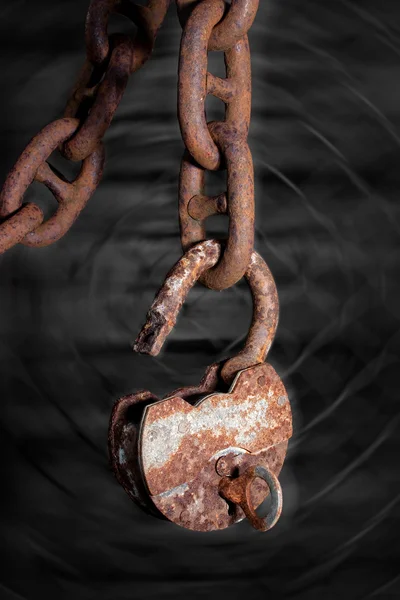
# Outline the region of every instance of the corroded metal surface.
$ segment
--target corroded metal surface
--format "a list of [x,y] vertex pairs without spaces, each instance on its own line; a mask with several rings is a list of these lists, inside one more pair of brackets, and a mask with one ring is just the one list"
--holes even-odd
[[125,16],[138,26],[138,33],[132,36],[133,50],[130,69],[131,73],[139,69],[150,56],[153,49],[157,33],[164,19],[171,0],[148,0],[145,6],[138,5],[128,0],[92,0],[87,13],[85,35],[88,59],[94,64],[101,64],[107,59],[110,50],[107,30],[110,17],[113,12],[117,12]]
[[[221,494],[219,487],[222,479],[217,472],[215,466],[216,462],[222,458],[228,462],[235,465],[232,471],[233,479],[244,474],[248,468],[264,465],[278,477],[284,462],[287,449],[287,442],[282,442],[276,446],[251,454],[240,448],[226,448],[211,458],[201,472],[191,481],[159,495],[151,497],[152,502],[165,517],[176,524],[189,529],[199,531],[210,531],[224,529],[244,519],[246,515],[239,504],[227,501]],[[258,507],[268,495],[269,491],[268,487],[262,480],[258,479],[252,484],[248,501],[253,509]]]
[[42,223],[44,216],[42,211],[35,203],[27,203],[19,208],[16,212],[7,218],[2,224],[0,228],[0,254],[1,254],[23,240],[27,234],[34,230]]
[[77,129],[80,122],[76,119],[70,119],[64,118],[51,123],[44,128],[31,140],[22,153],[7,177],[0,194],[0,216],[5,217],[16,210],[21,206],[24,193],[28,187],[33,181],[39,168],[47,159],[60,143],[69,138]]
[[[251,67],[248,40],[245,34],[225,49],[226,78],[222,79],[207,72],[209,42],[212,35],[241,10],[238,3],[233,3],[221,24],[217,25],[225,13],[226,6],[224,0],[205,0],[190,8],[190,15],[184,25],[182,37],[179,68],[179,91],[178,98],[179,118],[182,135],[187,151],[184,156],[181,169],[179,199],[179,210],[182,246],[184,251],[206,238],[204,219],[219,208],[216,199],[208,198],[204,193],[204,169],[215,170],[224,166],[227,170],[227,193],[219,196],[220,202],[226,202],[226,211],[229,216],[229,233],[225,250],[218,265],[211,269],[201,278],[201,282],[209,288],[222,290],[235,284],[245,273],[254,246],[254,176],[252,158],[247,142],[251,108]],[[205,105],[207,94],[213,94],[225,103],[225,119],[221,122],[207,123]],[[204,203],[204,211],[200,210],[200,202]],[[181,11],[189,7],[181,4]]]
[[[35,136],[19,158],[6,180],[0,196],[0,215],[4,220],[0,225],[0,253],[20,242],[29,246],[45,246],[58,240],[67,232],[99,184],[102,176],[104,160],[104,152],[101,142],[121,99],[127,83],[129,74],[141,67],[149,57],[153,49],[156,36],[171,0],[149,0],[146,6],[139,6],[127,0],[92,0],[87,14],[86,31],[87,59],[80,73],[65,110],[64,118],[51,123]],[[42,224],[43,218],[39,208],[27,207],[20,209],[24,192],[34,180],[41,181],[52,191],[59,203],[59,207],[55,215]],[[83,160],[81,172],[71,184],[57,174],[45,161],[57,147],[65,157],[71,160]],[[138,26],[137,35],[131,36],[116,34],[108,36],[107,31],[109,17],[113,11],[124,14]]]
[[[284,385],[270,365],[263,363],[275,336],[279,311],[276,287],[267,265],[254,250],[254,178],[252,158],[247,142],[251,108],[251,68],[247,32],[255,17],[259,0],[232,0],[230,6],[222,0],[176,0],[183,29],[179,68],[179,121],[186,149],[181,168],[179,210],[182,244],[185,254],[169,273],[150,310],[147,321],[133,348],[138,351],[156,355],[175,323],[187,294],[198,280],[211,289],[222,290],[234,285],[244,274],[253,295],[253,320],[243,349],[234,357],[209,367],[199,385],[180,388],[161,401],[148,391],[122,397],[114,406],[109,429],[109,451],[115,475],[130,497],[148,512],[191,529],[205,531],[224,528],[246,516],[257,529],[267,530],[278,520],[283,502],[278,477],[292,431],[291,411]],[[18,242],[31,246],[47,246],[65,235],[101,181],[104,163],[103,137],[122,98],[130,74],[142,66],[152,52],[157,34],[171,0],[150,0],[144,5],[137,5],[128,0],[91,0],[86,21],[87,58],[65,109],[64,118],[49,124],[29,143],[6,180],[0,196],[0,254]],[[22,204],[24,193],[33,181],[41,182],[53,193],[59,205],[55,214],[44,223],[42,210],[34,204]],[[70,183],[45,161],[57,147],[67,159],[83,161],[79,175]],[[226,244],[216,240],[205,241],[205,218],[214,214],[229,215],[229,232]],[[205,170],[227,169],[227,190],[211,198],[205,194]],[[117,11],[138,26],[134,36],[119,34],[108,35],[109,18]],[[207,93],[225,102],[225,120],[207,124],[205,107]],[[222,79],[208,72],[208,53],[211,49],[224,51],[227,78]],[[265,520],[254,511],[270,491],[273,505]]]
[[166,338],[174,326],[179,312],[190,290],[203,272],[215,264],[220,256],[221,250],[220,244],[214,241],[208,241],[197,245],[186,253],[175,265],[168,274],[162,287],[158,293],[148,313],[146,322],[138,336],[134,346],[135,351],[156,356],[159,352]]
[[[237,477],[233,478],[226,476],[222,479],[219,485],[219,493],[225,499],[241,507],[245,515],[253,527],[261,531],[266,531],[272,528],[278,521],[282,511],[282,490],[277,477],[273,471],[268,468],[262,467],[259,460],[257,465],[253,465],[242,474]],[[252,496],[252,485],[257,478],[261,479],[267,483],[271,497],[271,507],[267,517],[262,517],[258,516],[255,510],[257,504]]]
[[[215,26],[209,39],[208,50],[217,51],[225,50],[232,47],[235,43],[245,36],[252,25],[258,9],[259,0],[232,0],[231,4],[223,19]],[[193,9],[199,2],[199,0],[177,0],[178,13],[182,26],[184,26]]]
[[143,509],[152,514],[156,512],[153,504],[150,500],[142,478],[139,466],[138,442],[141,418],[146,405],[159,399],[149,391],[142,391],[121,398],[115,403],[110,420],[108,442],[111,465],[117,479],[132,500],[136,502]]
[[[252,158],[247,142],[240,138],[229,139],[229,127],[224,123],[214,123],[210,129],[213,137],[217,141],[225,157],[227,169],[227,212],[229,216],[229,233],[224,251],[218,264],[205,272],[200,281],[210,289],[221,290],[234,284],[243,276],[249,263],[254,244],[254,178]],[[189,214],[187,202],[198,193],[193,194],[192,179],[197,187],[200,179],[199,169],[188,161],[181,172],[180,189],[181,193],[180,206],[180,223],[183,249],[186,250],[195,244],[205,239],[203,223],[193,219]]]
[[227,214],[227,198],[225,193],[217,196],[210,197],[208,196],[199,195],[192,197],[188,205],[187,211],[191,218],[200,221],[204,220],[206,217],[218,214]]
[[[263,531],[272,526],[279,516],[281,501],[280,488],[276,481],[283,465],[292,428],[290,405],[283,385],[273,368],[267,364],[261,364],[240,372],[227,394],[217,393],[219,364],[209,366],[199,385],[179,389],[160,401],[149,392],[142,392],[122,398],[115,405],[110,423],[109,444],[112,465],[118,480],[132,499],[147,511],[187,528],[200,531],[207,531],[226,528],[248,516],[253,524]],[[273,493],[271,510],[266,521],[258,518],[254,512],[267,496],[271,488]],[[254,470],[260,467],[268,470],[267,484]]]
[[[69,229],[94,192],[101,178],[104,164],[104,150],[102,144],[98,144],[94,151],[83,162],[81,170],[76,179],[70,183],[53,171],[46,160],[59,144],[72,135],[77,129],[79,122],[75,119],[60,119],[47,126],[36,136],[30,142],[9,174],[7,178],[0,196],[0,213],[3,218],[17,211],[21,207],[24,194],[29,186],[34,181],[42,182],[54,195],[59,205],[55,214],[42,224],[43,217],[39,220],[39,213],[35,211],[35,221],[38,227],[33,227],[32,216],[32,208],[29,214],[26,210],[18,213],[0,227],[0,238],[2,229],[6,229],[7,244],[0,247],[4,251],[18,242],[28,246],[46,246],[60,239]],[[12,232],[14,236],[14,244],[11,237]]]
[[215,170],[220,166],[221,160],[219,149],[211,137],[207,127],[204,105],[207,93],[207,68],[208,58],[207,51],[209,38],[214,25],[222,18],[225,8],[225,0],[203,0],[193,11],[184,28],[182,36],[179,64],[179,76],[178,113],[183,140],[189,152],[200,165],[207,169]]
[[[89,80],[92,76],[92,72],[84,66],[74,92],[76,98],[77,93],[86,104],[85,116],[81,121],[79,131],[68,142],[64,144],[62,149],[64,156],[70,160],[82,160],[90,154],[102,138],[110,125],[115,112],[123,96],[128,80],[133,49],[130,39],[125,36],[115,36],[113,40],[111,56],[104,75],[91,98],[91,102],[88,102],[88,94],[83,93],[85,89],[90,90]],[[65,116],[76,117],[82,105],[73,101],[66,104]],[[81,80],[83,72],[89,77],[86,81]],[[82,88],[77,88],[79,82]]]
[[[163,286],[158,293],[148,313],[146,322],[138,336],[134,347],[135,351],[155,356],[159,353],[166,338],[174,326],[181,308],[190,290],[203,272],[215,264],[219,257],[221,250],[219,242],[210,240],[196,245],[183,256],[168,274]],[[226,362],[222,369],[221,375],[225,382],[230,383],[238,371],[247,367],[261,362],[265,359],[274,338],[279,318],[279,305],[276,287],[273,277],[266,264],[257,253],[253,252],[248,268],[245,275],[253,295],[253,314],[252,323],[243,349],[238,355]]]
[[192,479],[203,469],[210,458],[222,449],[230,447],[239,447],[253,453],[287,440],[291,435],[291,412],[286,392],[282,382],[270,364],[264,363],[239,372],[229,392],[225,394],[215,393],[202,400],[193,407],[187,402],[177,396],[154,403],[145,408],[141,430],[140,443],[141,467],[149,492],[153,495],[157,495],[179,486]]

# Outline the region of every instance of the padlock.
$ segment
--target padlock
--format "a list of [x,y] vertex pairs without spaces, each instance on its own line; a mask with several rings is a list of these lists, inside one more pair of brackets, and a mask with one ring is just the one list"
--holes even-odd
[[[114,406],[109,429],[109,444],[111,463],[118,480],[132,499],[148,512],[192,530],[206,531],[223,529],[247,517],[255,528],[266,531],[278,521],[282,507],[282,492],[278,479],[287,451],[288,441],[292,434],[292,418],[288,395],[280,378],[272,366],[264,361],[275,335],[279,310],[275,282],[265,262],[255,251],[245,275],[253,296],[253,319],[244,348],[238,355],[224,362],[211,365],[198,386],[179,388],[161,400],[147,391],[123,397]],[[220,243],[213,240],[201,243],[189,250],[169,273],[148,314],[147,319],[134,347],[136,351],[156,355],[175,323],[180,309],[190,289],[205,270],[217,263],[221,250]],[[267,517],[257,516],[256,509],[269,494],[272,498]]]

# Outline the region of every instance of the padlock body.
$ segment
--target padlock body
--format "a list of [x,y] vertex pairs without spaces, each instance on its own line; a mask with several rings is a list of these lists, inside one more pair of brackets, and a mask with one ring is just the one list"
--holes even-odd
[[[263,466],[278,475],[285,459],[288,441],[292,433],[292,419],[289,401],[283,383],[271,365],[263,363],[239,372],[227,393],[210,393],[193,404],[175,394],[163,400],[148,397],[143,401],[139,424],[126,423],[119,430],[119,448],[113,450],[113,465],[119,474],[119,479],[134,500],[179,525],[193,530],[206,531],[225,528],[244,518],[241,507],[231,505],[219,495],[218,486],[222,476],[237,477],[252,466]],[[268,494],[268,486],[258,479],[252,486],[251,493],[253,505],[258,507]],[[135,458],[127,459],[128,454],[133,454]]]

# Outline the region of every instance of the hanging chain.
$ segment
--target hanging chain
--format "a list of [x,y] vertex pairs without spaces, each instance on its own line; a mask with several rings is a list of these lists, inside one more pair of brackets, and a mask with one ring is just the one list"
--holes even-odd
[[[208,270],[201,278],[202,283],[211,289],[222,290],[235,284],[244,274],[249,264],[254,244],[254,178],[252,158],[247,142],[251,108],[251,68],[247,31],[254,19],[258,6],[258,0],[233,1],[229,7],[223,0],[207,0],[197,3],[193,0],[176,0],[183,27],[179,67],[179,119],[182,135],[186,148],[181,165],[179,203],[181,239],[184,252],[205,238],[205,218],[213,214],[226,213],[229,217],[229,234],[222,257],[216,266]],[[227,169],[227,190],[225,194],[210,198],[204,194],[205,170],[217,170],[223,167]],[[205,102],[207,94],[211,94],[222,100],[226,106],[224,121],[206,123]],[[226,78],[222,79],[207,72],[208,50],[224,50]]]
[[[179,66],[179,119],[182,135],[186,148],[180,170],[179,211],[182,247],[184,251],[206,238],[205,219],[210,215],[221,213],[229,215],[229,235],[219,262],[202,275],[201,282],[209,288],[220,290],[233,286],[246,272],[252,255],[254,242],[254,178],[252,158],[247,141],[251,108],[251,68],[247,32],[255,17],[260,0],[232,0],[230,5],[223,0],[176,0],[180,20],[183,27]],[[139,69],[151,55],[157,35],[171,0],[149,0],[145,6],[139,6],[127,0],[92,0],[87,14],[85,32],[87,56],[65,110],[64,117],[49,124],[30,142],[7,177],[0,196],[0,215],[4,220],[0,226],[0,253],[18,243],[30,246],[46,246],[60,239],[70,228],[100,183],[104,164],[103,137],[123,96],[130,74]],[[33,181],[40,181],[52,192],[58,202],[56,213],[46,221],[40,208],[34,203],[22,204],[23,195]],[[56,148],[69,160],[82,162],[80,173],[74,181],[69,182],[46,162]],[[227,192],[212,198],[205,195],[205,171],[223,169],[227,171]],[[129,18],[139,28],[135,36],[107,33],[109,18],[114,11]],[[208,93],[224,101],[226,108],[224,121],[206,123],[205,102]],[[208,73],[208,50],[224,51],[227,77],[223,79]]]
[[[279,317],[279,302],[274,278],[263,259],[254,250],[254,173],[251,153],[247,142],[251,110],[251,66],[247,33],[257,13],[258,0],[175,0],[182,29],[179,65],[178,116],[185,149],[181,164],[179,188],[179,218],[183,256],[169,272],[148,313],[147,320],[134,345],[135,351],[156,356],[175,323],[187,295],[197,279],[210,289],[228,289],[245,276],[253,297],[253,320],[244,346],[235,356],[210,366],[199,385],[180,388],[161,401],[148,391],[126,396],[117,401],[110,420],[109,441],[113,471],[130,496],[145,509],[189,529],[205,531],[227,527],[246,516],[257,529],[267,531],[278,521],[282,507],[282,492],[278,479],[293,426],[286,389],[271,365],[263,364],[274,339]],[[122,98],[130,75],[146,63],[171,0],[149,0],[141,7],[128,0],[91,0],[86,20],[86,58],[62,118],[47,125],[25,148],[6,180],[0,195],[0,254],[18,243],[30,246],[46,246],[60,239],[70,228],[100,183],[104,164],[103,137]],[[53,193],[60,206],[47,221],[36,203],[22,203],[24,193],[33,181],[41,182]],[[66,159],[83,162],[78,176],[70,183],[46,161],[57,148]],[[229,218],[228,240],[207,240],[205,222],[208,216],[225,213]],[[108,22],[113,11],[122,14],[137,26],[137,35],[108,34]],[[205,195],[206,171],[226,170],[226,192],[215,196]],[[207,123],[205,104],[208,93],[225,103],[225,119]],[[223,51],[227,76],[223,79],[208,72],[208,51]],[[258,516],[255,509],[265,497],[265,488],[252,486],[256,479],[263,480],[271,494],[271,509],[265,519]],[[132,406],[136,416],[129,416]]]
[[[104,149],[101,141],[123,96],[130,74],[139,69],[149,58],[153,49],[157,33],[163,21],[171,0],[148,0],[146,6],[138,6],[127,0],[91,0],[86,20],[85,33],[87,57],[66,107],[63,118],[50,123],[33,138],[21,155],[7,177],[0,195],[0,218],[4,219],[0,226],[0,254],[19,243],[37,247],[50,245],[60,239],[70,228],[100,183],[104,165]],[[43,211],[34,203],[22,204],[24,193],[33,181],[41,182],[52,192],[59,205],[54,215],[44,222]],[[74,161],[83,161],[79,175],[70,183],[47,163],[47,159],[57,148],[65,158]],[[138,28],[136,36],[118,34],[107,36],[108,21],[114,11],[129,18]]]

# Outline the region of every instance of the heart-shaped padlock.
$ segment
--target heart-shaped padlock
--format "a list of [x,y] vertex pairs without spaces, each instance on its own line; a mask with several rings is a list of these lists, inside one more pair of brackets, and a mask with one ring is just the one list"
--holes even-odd
[[[225,528],[247,517],[256,529],[269,530],[279,518],[282,505],[282,492],[277,478],[283,465],[292,428],[290,404],[283,384],[273,367],[263,361],[273,340],[278,320],[278,301],[275,283],[267,266],[258,254],[254,253],[246,277],[251,288],[254,301],[253,320],[244,349],[235,357],[223,363],[210,366],[199,386],[182,388],[160,400],[149,392],[142,392],[121,398],[115,405],[111,419],[109,441],[112,465],[118,479],[132,499],[149,512],[192,530],[207,531]],[[213,241],[202,243],[188,251],[168,275],[149,312],[147,322],[138,338],[135,349],[154,355],[158,353],[165,339],[175,323],[180,308],[189,290],[200,275],[219,259],[220,244]],[[258,517],[255,510],[267,496],[271,492],[271,506],[266,518]]]

